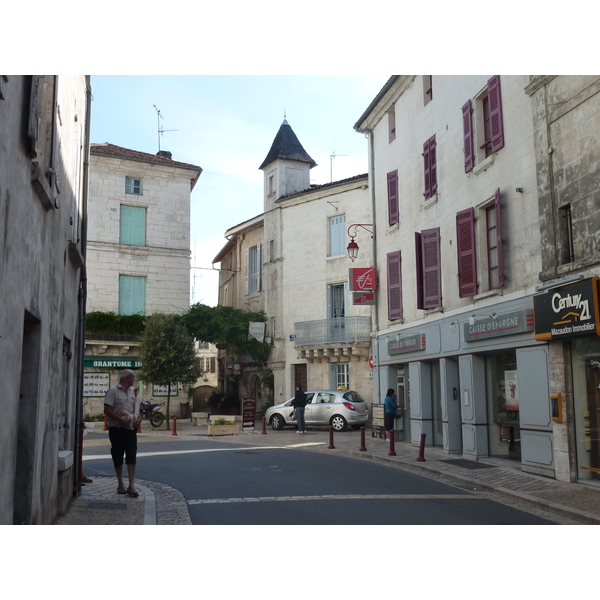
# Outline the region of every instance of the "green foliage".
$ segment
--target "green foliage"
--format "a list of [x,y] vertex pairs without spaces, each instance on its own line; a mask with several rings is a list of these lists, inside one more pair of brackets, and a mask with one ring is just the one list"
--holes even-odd
[[194,383],[199,376],[198,363],[194,346],[194,341],[177,315],[157,313],[146,318],[146,325],[140,348],[140,356],[142,367],[139,373],[139,379],[159,385],[169,385],[176,382],[185,383]]
[[226,419],[222,417],[214,421],[211,421],[211,426],[216,425],[234,425],[235,423],[236,422],[226,420]]
[[109,331],[117,333],[142,334],[144,330],[147,317],[141,314],[127,315],[119,315],[113,312],[94,311],[86,314],[86,329],[89,331]]
[[262,386],[269,390],[274,391],[274,375],[272,371],[271,371],[265,375],[262,380]]
[[270,352],[270,346],[264,342],[260,342],[248,336],[249,322],[266,322],[266,316],[263,311],[251,312],[227,306],[220,306],[212,307],[197,303],[181,318],[190,332],[196,339],[215,344],[225,344],[229,355],[250,355],[256,362],[264,362],[268,359]]

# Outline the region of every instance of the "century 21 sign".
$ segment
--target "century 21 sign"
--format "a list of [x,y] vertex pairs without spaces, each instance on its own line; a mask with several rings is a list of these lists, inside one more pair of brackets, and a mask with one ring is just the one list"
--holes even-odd
[[600,335],[600,313],[598,303],[598,291],[600,278],[594,277],[573,284],[557,288],[553,288],[541,294],[534,296],[534,324],[535,338],[540,341],[544,341],[588,335]]

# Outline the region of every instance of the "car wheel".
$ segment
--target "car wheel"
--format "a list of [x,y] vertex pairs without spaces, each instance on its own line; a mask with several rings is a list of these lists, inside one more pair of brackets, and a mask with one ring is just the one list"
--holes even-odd
[[347,427],[347,423],[345,419],[340,415],[334,415],[331,420],[330,424],[336,432],[337,431],[344,431]]
[[271,417],[270,422],[271,427],[275,430],[280,430],[284,428],[285,422],[283,418],[278,414],[276,414]]

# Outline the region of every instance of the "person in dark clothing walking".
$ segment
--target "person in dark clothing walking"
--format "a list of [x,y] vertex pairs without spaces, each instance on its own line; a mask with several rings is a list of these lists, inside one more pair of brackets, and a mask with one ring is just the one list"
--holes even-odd
[[305,415],[305,409],[307,402],[306,394],[302,390],[301,386],[296,386],[296,391],[294,399],[292,402],[292,406],[294,407],[296,420],[298,428],[297,433],[306,434]]

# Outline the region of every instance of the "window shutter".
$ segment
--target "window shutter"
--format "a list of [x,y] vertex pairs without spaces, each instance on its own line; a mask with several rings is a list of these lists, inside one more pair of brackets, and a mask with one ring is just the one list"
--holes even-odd
[[494,204],[496,215],[496,230],[497,242],[498,264],[498,272],[499,286],[500,288],[504,286],[504,275],[503,258],[502,235],[501,216],[501,212],[500,189],[498,188],[495,194],[495,200]]
[[457,235],[458,268],[459,288],[459,295],[461,298],[473,296],[477,293],[476,249],[475,246],[475,216],[474,207],[458,212],[456,217]]
[[435,135],[426,141],[423,148],[424,166],[424,171],[425,189],[424,194],[426,200],[437,193],[437,175],[436,152],[436,144]]
[[125,205],[121,205],[120,210],[120,243],[128,245],[145,246],[146,242],[146,209],[143,207],[134,207]]
[[417,309],[424,309],[424,304],[423,300],[424,296],[423,287],[423,273],[422,250],[422,241],[420,232],[415,232],[415,254],[416,276],[417,305]]
[[390,226],[399,222],[398,186],[398,169],[387,174],[388,194],[388,201],[389,223]]
[[503,124],[500,85],[500,76],[496,75],[488,80],[488,95],[490,110],[491,134],[492,152],[496,152],[504,146]]
[[430,184],[431,188],[430,192],[430,196],[434,196],[437,192],[437,170],[436,147],[436,141],[435,135],[429,140],[430,144],[430,148],[429,152],[430,160]]
[[390,321],[404,318],[403,317],[402,290],[401,265],[401,253],[398,251],[387,254],[388,295],[388,318]]
[[472,103],[470,99],[462,106],[463,124],[464,148],[464,165],[466,173],[472,170],[474,166],[473,130],[472,125]]
[[259,259],[259,270],[260,276],[259,283],[257,291],[264,291],[264,243],[260,243],[259,250],[260,250]]
[[132,314],[145,314],[146,304],[146,277],[127,276],[121,275],[119,278],[119,314],[129,315]]
[[425,230],[421,233],[422,247],[423,273],[423,305],[425,309],[433,308],[441,306],[441,281],[440,248],[440,231],[438,227],[435,229]]
[[215,357],[210,357],[210,373],[215,373],[216,371],[216,362]]
[[430,167],[430,142],[431,141],[427,140],[424,145],[423,149],[424,165],[424,193],[425,199],[431,197],[431,190]]

